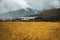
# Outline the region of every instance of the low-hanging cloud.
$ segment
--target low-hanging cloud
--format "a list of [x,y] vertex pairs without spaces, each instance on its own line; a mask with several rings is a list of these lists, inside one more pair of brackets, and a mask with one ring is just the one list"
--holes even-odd
[[40,10],[48,9],[55,8],[60,8],[60,1],[58,0],[0,0],[0,14],[3,13],[13,10],[17,10],[23,8],[24,9],[29,7],[30,8],[34,8]]
[[56,8],[60,8],[60,1],[58,0],[28,0],[28,3],[34,7],[40,10],[47,9]]
[[25,1],[27,0],[2,0],[0,3],[0,13],[1,13],[13,10],[17,10],[18,9],[30,7],[30,5],[27,5],[29,4]]

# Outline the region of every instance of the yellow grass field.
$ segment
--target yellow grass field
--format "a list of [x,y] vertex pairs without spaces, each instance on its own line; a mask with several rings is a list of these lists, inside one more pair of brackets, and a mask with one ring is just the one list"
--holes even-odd
[[60,40],[60,22],[0,22],[0,40]]

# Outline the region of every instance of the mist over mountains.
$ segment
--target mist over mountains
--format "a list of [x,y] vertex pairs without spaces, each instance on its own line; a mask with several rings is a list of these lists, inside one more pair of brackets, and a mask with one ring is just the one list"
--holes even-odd
[[[48,10],[54,8],[60,8],[60,0],[0,0],[0,18],[9,17],[13,17],[14,18],[22,16],[29,14],[34,14],[34,13],[39,11]],[[27,10],[27,8],[28,8],[28,9]]]
[[6,12],[8,13],[0,14],[1,19],[2,18],[8,18],[9,17],[15,19],[13,18],[24,17],[26,15],[33,14],[34,12],[34,15],[37,11],[37,10],[29,8],[25,8],[27,9],[22,9],[14,11]]

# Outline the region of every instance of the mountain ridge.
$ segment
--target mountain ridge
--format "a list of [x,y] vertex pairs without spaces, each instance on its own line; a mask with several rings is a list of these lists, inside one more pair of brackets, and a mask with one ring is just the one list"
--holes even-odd
[[37,11],[34,9],[28,8],[26,9],[21,9],[16,11],[12,11],[2,14],[0,14],[1,19],[2,18],[6,18],[9,17],[16,18],[22,16],[26,16],[24,15],[35,13]]
[[[37,22],[38,20],[38,19],[43,18],[43,21],[60,21],[60,8],[59,8],[57,9],[46,10],[42,12],[35,14],[31,15],[27,15],[27,17],[38,17]],[[36,20],[35,18],[34,20]]]

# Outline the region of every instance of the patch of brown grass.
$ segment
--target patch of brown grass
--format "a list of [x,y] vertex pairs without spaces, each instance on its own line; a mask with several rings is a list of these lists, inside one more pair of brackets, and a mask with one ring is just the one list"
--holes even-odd
[[60,40],[60,23],[58,22],[0,22],[0,40]]

